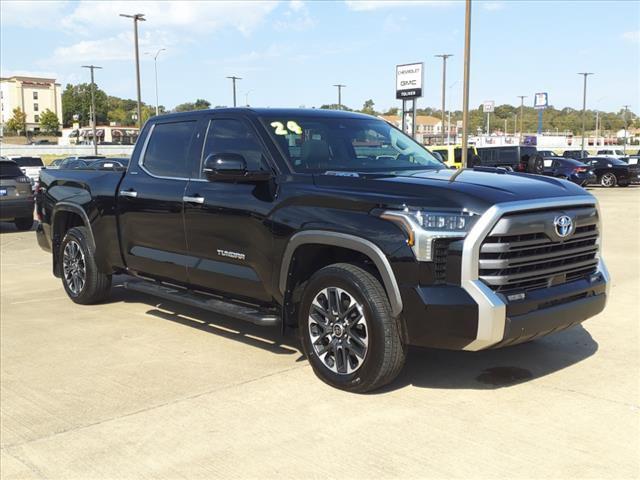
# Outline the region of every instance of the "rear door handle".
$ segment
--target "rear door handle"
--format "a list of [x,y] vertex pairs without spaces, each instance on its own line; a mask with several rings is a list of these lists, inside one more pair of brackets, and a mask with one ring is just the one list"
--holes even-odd
[[198,196],[183,196],[183,202],[190,203],[200,204],[204,204],[204,197]]
[[138,194],[136,191],[132,190],[120,190],[119,195],[122,196],[127,197],[136,198]]

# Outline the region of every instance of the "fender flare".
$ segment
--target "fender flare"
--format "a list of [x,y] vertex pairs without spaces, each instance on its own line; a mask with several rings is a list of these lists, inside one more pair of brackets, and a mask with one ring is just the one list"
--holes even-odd
[[389,299],[393,315],[397,317],[402,313],[403,305],[398,284],[389,262],[383,251],[371,241],[353,235],[336,232],[319,230],[309,230],[293,234],[286,247],[281,266],[279,281],[279,289],[284,297],[286,291],[288,279],[290,275],[290,267],[293,256],[298,247],[307,244],[315,244],[341,247],[357,251],[365,255],[373,261],[381,276],[383,284]]
[[51,225],[52,231],[51,235],[52,241],[56,234],[55,227],[57,214],[61,211],[71,212],[79,215],[83,222],[89,233],[89,242],[92,253],[96,252],[96,246],[90,221],[86,212],[83,208],[78,205],[68,202],[58,202],[55,206],[52,213]]

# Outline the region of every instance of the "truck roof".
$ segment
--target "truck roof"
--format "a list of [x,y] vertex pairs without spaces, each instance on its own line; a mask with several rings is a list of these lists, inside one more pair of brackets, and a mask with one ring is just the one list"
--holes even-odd
[[359,118],[366,119],[377,118],[362,113],[338,110],[318,109],[286,108],[257,108],[242,107],[238,108],[221,108],[164,114],[160,116],[151,118],[150,121],[161,119],[181,117],[186,116],[201,115],[227,113],[242,113],[256,116],[283,117],[289,116],[299,118],[310,117],[319,118]]

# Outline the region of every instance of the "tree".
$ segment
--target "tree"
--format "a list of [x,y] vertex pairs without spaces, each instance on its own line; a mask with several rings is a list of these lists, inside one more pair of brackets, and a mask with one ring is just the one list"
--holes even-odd
[[211,103],[206,100],[202,99],[197,99],[194,103],[188,102],[181,104],[177,105],[174,109],[175,112],[181,112],[197,110],[210,109]]
[[48,134],[57,134],[59,130],[60,126],[59,122],[58,117],[55,113],[48,109],[44,110],[40,117],[40,126],[43,131]]
[[6,128],[10,131],[15,132],[20,135],[26,132],[26,114],[17,106],[13,111],[13,115],[6,123]]
[[[66,126],[71,126],[73,122],[73,117],[76,113],[80,118],[79,123],[86,126],[90,125],[91,96],[91,85],[86,83],[75,85],[68,84],[62,94],[63,124]],[[96,88],[95,93],[96,115],[96,120],[97,124],[103,124],[107,122],[109,106],[109,99],[103,90]]]
[[396,107],[391,107],[393,108],[389,108],[385,113],[384,111],[383,115],[392,116],[397,116],[399,111],[400,110]]
[[377,115],[377,111],[376,113],[374,106],[375,106],[373,99],[369,99],[364,102],[363,107],[361,111],[362,113],[370,115]]
[[352,111],[352,110],[344,105],[339,105],[334,103],[332,104],[324,104],[320,106],[320,109],[343,110],[346,111]]

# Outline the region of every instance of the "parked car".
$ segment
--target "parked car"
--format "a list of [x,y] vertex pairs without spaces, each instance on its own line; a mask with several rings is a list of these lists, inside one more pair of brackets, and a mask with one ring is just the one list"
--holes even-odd
[[452,171],[399,129],[375,117],[343,110],[243,109],[205,110],[156,116],[146,122],[127,171],[43,170],[37,208],[41,221],[36,233],[39,244],[52,254],[53,271],[75,304],[99,303],[109,296],[113,274],[129,274],[124,287],[261,325],[298,329],[302,347],[317,377],[335,387],[354,392],[366,392],[389,383],[401,372],[409,345],[474,351],[516,344],[576,325],[605,309],[609,277],[599,249],[600,215],[595,197],[569,182],[486,167]]
[[38,179],[40,171],[44,166],[43,160],[39,157],[23,156],[16,156],[10,158],[15,161],[25,176],[26,175],[30,179],[32,187]]
[[622,160],[614,158],[591,157],[584,162],[593,170],[597,177],[597,183],[604,187],[613,187],[617,185],[621,187],[626,187],[633,182],[637,182],[640,178],[638,169],[638,165],[633,166],[628,164]]
[[18,230],[28,230],[33,226],[34,199],[30,178],[26,176],[16,162],[3,157],[0,161],[0,221],[6,221],[13,222]]
[[[461,168],[462,164],[462,145],[435,145],[428,147],[429,151],[438,155],[441,160],[450,167]],[[467,160],[469,164],[477,155],[477,149],[473,146],[469,146],[467,152]]]
[[91,162],[80,159],[73,157],[69,157],[71,158],[66,158],[61,161],[58,166],[58,170],[82,169],[87,169]]
[[583,187],[591,183],[596,182],[597,178],[594,172],[585,164],[577,160],[560,157],[548,157],[544,159],[545,168],[543,174],[545,175],[570,181]]
[[40,139],[38,140],[34,140],[29,143],[32,145],[51,145],[56,144],[47,139]]
[[561,156],[557,154],[551,150],[538,150],[537,153],[543,157],[558,157]]
[[98,170],[112,170],[121,171],[126,170],[129,163],[129,158],[125,157],[119,157],[115,158],[109,158],[92,161],[88,166],[89,169]]
[[538,174],[542,174],[544,168],[543,157],[539,155],[535,146],[514,146],[501,146],[477,147],[477,155],[468,166],[483,166],[508,168],[515,171]]
[[56,159],[52,161],[44,168],[51,169],[58,169],[60,164],[64,159]]
[[571,158],[580,160],[589,157],[588,151],[584,150],[565,150],[562,155],[563,157],[567,158]]
[[626,155],[623,150],[619,149],[603,149],[597,151],[597,156],[600,157],[614,158],[621,159],[625,157],[626,157]]

